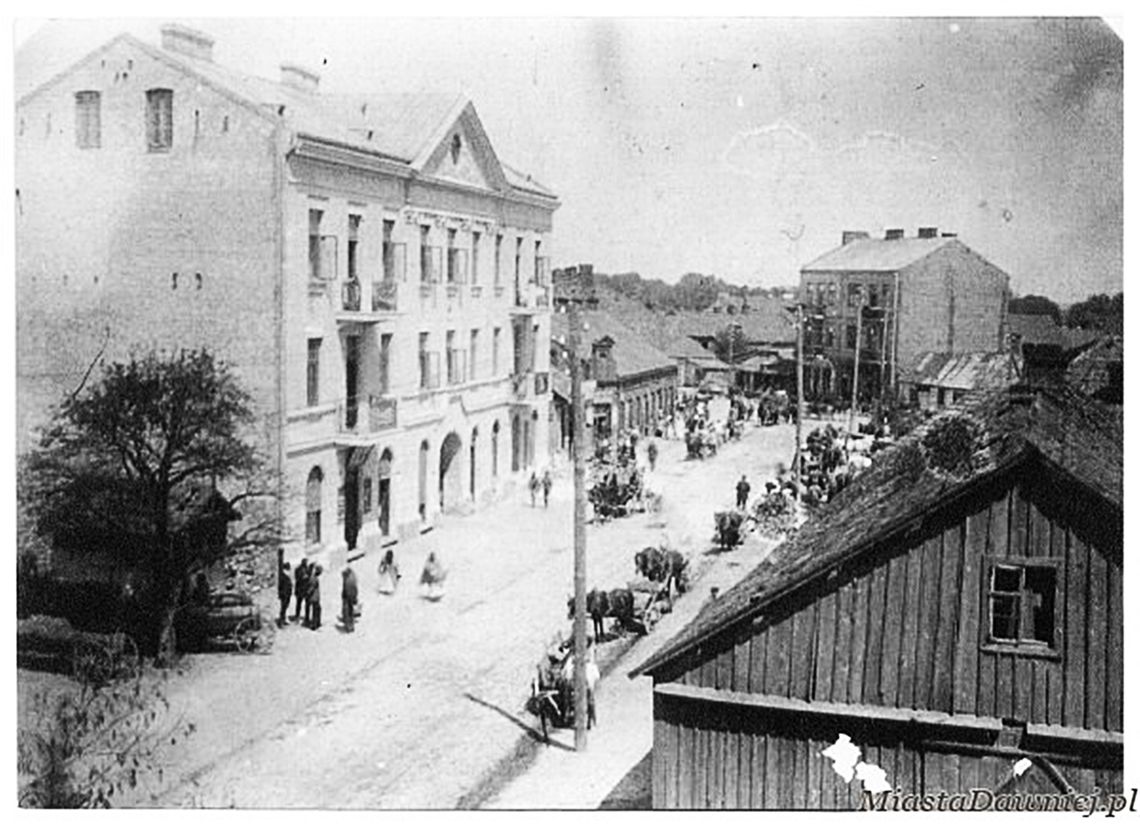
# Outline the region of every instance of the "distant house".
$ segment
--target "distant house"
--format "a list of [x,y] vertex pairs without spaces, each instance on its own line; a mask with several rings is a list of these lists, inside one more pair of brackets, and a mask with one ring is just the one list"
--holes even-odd
[[[588,311],[581,313],[583,323],[582,350],[578,356],[584,361],[583,380],[593,382],[591,394],[583,397],[588,401],[586,424],[592,429],[592,438],[601,438],[622,430],[632,429],[644,434],[652,432],[660,416],[672,410],[677,398],[678,365],[675,360],[649,343],[626,324],[603,311]],[[552,317],[552,360],[568,376],[568,315],[556,312]],[[560,399],[556,385],[555,399],[558,427],[568,427],[571,422],[568,397]]]
[[948,353],[929,352],[921,354],[907,369],[899,371],[900,397],[923,409],[939,409],[953,404],[969,393],[981,390],[1000,388],[1017,382],[1020,374],[1020,366],[1012,354],[1007,352],[954,354]]
[[702,347],[696,340],[686,335],[678,335],[671,338],[661,349],[677,363],[679,385],[685,387],[697,387],[708,373],[731,372],[731,366],[718,358],[715,353]]
[[988,790],[1121,791],[1123,757],[1122,425],[1118,416],[1066,387],[1027,390],[1019,387],[982,393],[936,417],[895,448],[729,591],[710,601],[690,624],[633,672],[654,678],[652,796],[654,808],[850,809],[861,805],[863,784],[822,753],[846,734],[865,766],[881,768],[892,791],[926,793]]
[[1010,314],[1008,318],[1008,335],[1011,348],[1018,353],[1024,365],[1025,379],[1034,383],[1051,382],[1062,383],[1067,367],[1074,358],[1093,344],[1101,336],[1096,331],[1062,327],[1049,315]]
[[1083,394],[1104,402],[1117,405],[1123,404],[1123,362],[1124,354],[1122,337],[1105,335],[1102,339],[1075,357],[1066,369],[1066,383]]
[[922,227],[916,237],[905,237],[902,229],[888,229],[883,238],[872,238],[865,232],[844,231],[841,245],[802,267],[800,302],[806,306],[805,349],[807,358],[821,357],[834,368],[827,393],[850,398],[856,354],[858,349],[860,397],[868,399],[878,398],[885,387],[896,387],[897,370],[924,352],[987,352],[1003,350],[1009,276],[948,232],[940,234],[935,227]]

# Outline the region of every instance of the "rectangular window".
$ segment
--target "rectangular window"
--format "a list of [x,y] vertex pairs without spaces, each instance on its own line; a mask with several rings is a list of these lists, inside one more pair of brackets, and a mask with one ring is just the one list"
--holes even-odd
[[856,349],[857,333],[857,327],[855,323],[848,323],[846,330],[846,348],[852,350]]
[[879,289],[877,284],[871,284],[868,288],[868,299],[867,304],[871,307],[879,307]]
[[991,561],[988,583],[988,641],[992,644],[1036,649],[1056,647],[1056,606],[1057,566],[1052,563],[1045,563],[1040,560],[1026,561],[1004,558]]
[[860,305],[862,301],[863,291],[863,285],[859,283],[849,283],[847,291],[847,302],[849,307],[856,307]]
[[419,335],[418,358],[420,373],[420,389],[428,389],[430,382],[430,364],[428,356],[428,351],[429,333],[421,332]]
[[523,241],[523,237],[518,237],[516,240],[516,247],[514,261],[514,276],[516,287],[519,283],[521,274],[521,252]]
[[475,380],[477,371],[478,359],[477,361],[479,330],[473,328],[470,332],[469,363],[470,380]]
[[447,283],[452,284],[459,282],[459,278],[457,258],[457,250],[455,246],[456,238],[457,233],[455,229],[447,229]]
[[146,119],[147,145],[149,151],[164,151],[172,148],[173,130],[173,111],[172,107],[173,91],[169,89],[151,89],[146,92]]
[[481,237],[481,232],[472,232],[472,239],[471,262],[471,283],[474,285],[478,284],[479,276],[479,264]]
[[372,478],[366,475],[362,480],[361,505],[361,509],[363,513],[370,513],[372,509]]
[[320,280],[322,276],[322,248],[320,231],[323,214],[323,210],[309,209],[309,257],[310,279],[315,280]]
[[380,343],[379,374],[379,391],[381,395],[388,395],[390,392],[390,380],[391,348],[393,335],[390,333],[381,334]]
[[495,327],[493,330],[492,355],[492,377],[498,376],[500,368],[501,328]]
[[495,286],[501,285],[501,271],[502,253],[503,235],[497,234],[495,240],[494,263],[494,280]]
[[827,304],[833,306],[838,304],[838,284],[832,282],[827,285]]
[[96,91],[82,91],[75,94],[76,106],[76,136],[77,146],[82,149],[99,148],[101,144],[101,104],[100,93]]
[[541,261],[541,241],[536,240],[534,246],[534,271],[531,281],[541,285],[542,284],[541,275],[542,266]]
[[459,365],[457,356],[458,352],[455,348],[455,333],[452,329],[446,332],[445,340],[447,364],[447,379],[449,385],[458,383],[462,380],[459,374]]
[[432,269],[432,263],[431,259],[432,255],[431,248],[429,244],[430,238],[430,227],[425,225],[420,227],[420,247],[421,283],[433,283],[435,279]]
[[347,261],[347,276],[349,281],[358,279],[358,256],[359,230],[361,219],[361,215],[349,215],[348,222]]
[[320,396],[319,377],[319,370],[321,339],[308,339],[306,384],[307,394],[307,406],[312,407],[318,405]]

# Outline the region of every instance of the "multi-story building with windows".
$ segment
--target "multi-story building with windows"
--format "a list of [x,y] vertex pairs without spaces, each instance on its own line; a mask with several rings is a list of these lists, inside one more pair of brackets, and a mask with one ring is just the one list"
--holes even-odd
[[470,100],[429,95],[323,95],[315,72],[283,64],[279,83],[241,74],[214,63],[209,36],[180,26],[165,26],[160,49],[127,34],[117,37],[18,101],[16,145],[19,421],[21,447],[95,360],[122,357],[135,348],[208,347],[235,367],[260,412],[262,442],[282,475],[296,552],[318,554],[374,546],[421,529],[447,510],[481,502],[544,455],[548,427],[549,253],[556,196],[528,176],[500,163]]
[[950,233],[939,233],[936,228],[922,227],[916,237],[905,237],[902,229],[888,229],[882,239],[873,239],[865,232],[844,231],[841,245],[801,268],[800,302],[805,305],[805,379],[809,393],[850,395],[858,338],[860,398],[876,398],[884,388],[895,386],[898,368],[911,363],[922,352],[994,352],[1003,348],[1008,300],[1008,275],[980,256]]

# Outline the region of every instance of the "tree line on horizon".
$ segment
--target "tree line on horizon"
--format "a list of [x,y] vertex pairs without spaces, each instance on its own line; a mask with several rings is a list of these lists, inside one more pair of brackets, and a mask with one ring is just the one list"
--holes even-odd
[[1123,293],[1119,292],[1113,295],[1099,293],[1064,308],[1047,297],[1038,295],[1015,296],[1010,299],[1008,310],[1012,314],[1051,316],[1057,324],[1067,327],[1094,330],[1119,335],[1123,334]]
[[793,287],[778,287],[768,288],[743,286],[727,282],[717,276],[693,272],[685,273],[676,284],[665,283],[661,278],[645,279],[637,271],[612,274],[594,273],[595,287],[601,291],[607,291],[640,304],[651,310],[672,311],[704,311],[713,306],[721,293],[743,299],[776,296]]

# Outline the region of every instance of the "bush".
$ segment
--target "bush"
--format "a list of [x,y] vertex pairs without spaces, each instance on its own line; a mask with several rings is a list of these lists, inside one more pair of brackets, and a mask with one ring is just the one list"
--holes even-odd
[[974,454],[977,448],[981,430],[978,424],[964,415],[951,415],[935,421],[922,439],[922,445],[927,458],[927,463],[931,468],[952,476],[962,477],[970,474],[974,465]]

